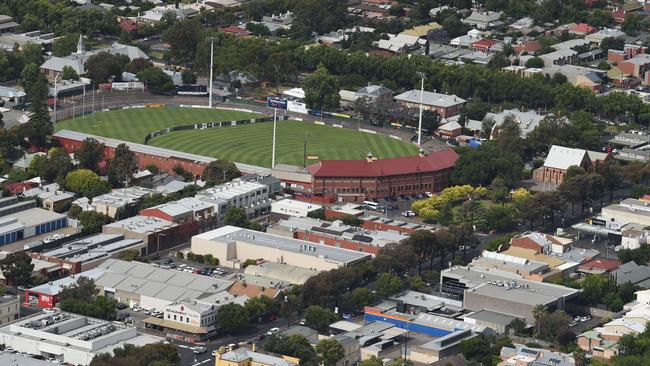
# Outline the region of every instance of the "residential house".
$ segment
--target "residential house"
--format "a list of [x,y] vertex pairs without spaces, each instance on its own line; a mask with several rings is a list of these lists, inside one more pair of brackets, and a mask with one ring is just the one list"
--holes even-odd
[[515,53],[520,56],[523,55],[535,55],[541,48],[541,43],[537,40],[530,40],[528,41],[517,42],[517,44],[513,46]]
[[551,65],[543,68],[543,73],[552,76],[555,74],[560,74],[565,76],[568,82],[575,86],[582,87],[597,93],[601,92],[602,85],[607,76],[606,71],[602,70],[572,65]]
[[156,217],[179,224],[190,223],[195,222],[199,223],[210,219],[214,214],[214,205],[200,200],[193,197],[187,197],[179,200],[166,203],[141,210],[139,214],[143,216],[149,216]]
[[405,30],[400,33],[401,34],[412,36],[416,36],[421,38],[426,37],[432,31],[442,29],[442,27],[439,23],[435,22],[430,23],[421,25]]
[[373,85],[368,82],[368,85],[356,91],[356,98],[364,98],[370,101],[374,102],[387,103],[393,101],[393,92],[391,89],[387,88],[382,85]]
[[611,277],[615,280],[617,285],[621,285],[627,283],[631,284],[638,288],[645,289],[650,288],[650,266],[636,264],[633,260],[619,266],[618,268],[611,272]]
[[471,13],[469,17],[462,19],[462,22],[480,30],[485,30],[493,28],[500,25],[504,25],[504,22],[500,20],[503,12],[481,11],[476,11],[476,10]]
[[232,35],[236,37],[246,37],[251,35],[252,33],[244,28],[236,25],[229,25],[231,26],[224,27],[219,29],[219,32],[224,33],[226,33]]
[[596,28],[586,23],[579,23],[569,29],[569,33],[572,34],[582,36],[596,32],[597,30]]
[[471,29],[473,30],[468,31],[466,35],[463,35],[455,38],[450,41],[450,45],[459,48],[470,48],[472,44],[482,39],[482,36],[480,31],[476,29]]
[[490,138],[493,139],[497,137],[500,132],[500,129],[505,120],[509,118],[515,121],[518,125],[521,132],[521,137],[526,138],[528,134],[534,130],[547,116],[539,113],[534,110],[523,111],[516,109],[512,109],[508,110],[504,110],[496,113],[490,112],[485,115],[483,121],[492,120],[494,124],[491,131]]
[[395,96],[395,100],[406,107],[413,108],[419,108],[421,102],[424,109],[436,112],[442,117],[449,117],[459,114],[466,101],[463,99],[455,95],[450,95],[434,92],[424,91],[422,94],[420,90],[411,90]]
[[640,79],[645,79],[645,75],[650,69],[650,54],[639,54],[624,61],[618,62],[617,67],[625,73],[633,76]]
[[626,34],[618,29],[609,28],[605,28],[597,32],[587,35],[584,39],[594,45],[599,46],[603,39],[608,38],[622,38],[626,36]]
[[619,260],[601,258],[597,258],[586,262],[582,263],[578,266],[577,271],[578,272],[585,274],[608,275],[618,268],[621,264]]
[[621,232],[621,248],[626,249],[638,249],[642,245],[647,244],[648,240],[648,231],[640,229],[632,228],[624,228]]
[[500,353],[500,358],[504,361],[498,365],[509,366],[540,366],[544,365],[563,366],[575,366],[576,364],[575,360],[572,354],[567,354],[551,351],[546,349],[529,347],[521,344],[514,344],[513,347],[502,347]]
[[8,32],[20,26],[17,22],[14,21],[12,17],[5,15],[0,14],[0,34],[3,33]]
[[538,232],[526,232],[511,239],[510,244],[513,247],[517,247],[534,250],[536,253],[547,254],[561,255],[570,250],[571,248],[572,240]]
[[448,121],[439,126],[436,131],[441,136],[449,138],[454,138],[460,136],[462,133],[463,127],[455,120],[451,120],[453,121]]
[[381,39],[374,43],[375,47],[395,53],[401,54],[404,53],[408,53],[421,47],[426,44],[426,40],[423,39],[417,36],[400,33],[398,35],[387,33],[388,39]]

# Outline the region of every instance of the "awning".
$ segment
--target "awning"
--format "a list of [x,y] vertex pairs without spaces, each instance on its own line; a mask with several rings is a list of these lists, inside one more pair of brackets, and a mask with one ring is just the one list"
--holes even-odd
[[154,317],[149,317],[143,320],[144,323],[155,325],[160,327],[167,328],[194,334],[207,334],[209,330],[205,327],[198,327],[190,325],[158,318]]

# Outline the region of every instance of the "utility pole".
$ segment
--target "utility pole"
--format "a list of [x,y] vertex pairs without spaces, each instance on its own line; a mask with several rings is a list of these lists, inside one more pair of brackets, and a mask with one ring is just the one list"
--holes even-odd
[[210,61],[209,80],[209,108],[212,108],[213,96],[213,70],[214,48],[214,37],[209,37],[208,40],[210,40],[211,46],[211,57]]
[[272,170],[275,166],[276,145],[276,135],[277,115],[277,108],[274,108],[273,125],[273,131],[272,152],[272,164],[271,168]]
[[421,79],[421,89],[419,105],[419,112],[418,131],[418,135],[417,146],[421,148],[421,139],[422,125],[423,105],[424,77],[424,73],[420,72],[416,72]]

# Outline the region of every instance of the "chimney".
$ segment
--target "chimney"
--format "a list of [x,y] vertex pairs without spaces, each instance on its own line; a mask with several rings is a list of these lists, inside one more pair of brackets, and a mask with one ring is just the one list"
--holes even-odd
[[257,346],[256,348],[256,344],[257,343],[253,342],[251,348],[252,352],[256,352]]

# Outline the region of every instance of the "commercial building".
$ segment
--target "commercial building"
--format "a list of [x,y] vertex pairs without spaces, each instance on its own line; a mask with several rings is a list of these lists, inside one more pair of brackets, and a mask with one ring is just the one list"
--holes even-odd
[[355,92],[355,98],[363,98],[370,102],[388,103],[393,100],[393,92],[391,89],[387,88],[382,85],[374,85],[369,83],[366,87],[361,88]]
[[52,308],[58,301],[58,297],[63,288],[74,284],[81,277],[86,277],[94,280],[100,295],[108,297],[131,306],[138,305],[146,309],[153,309],[163,312],[168,304],[187,299],[198,299],[215,302],[223,296],[228,296],[227,290],[234,282],[227,280],[155,267],[149,264],[134,261],[130,262],[114,259],[109,259],[93,269],[68,277],[28,289],[26,293],[26,302],[31,298],[37,300],[39,306],[46,308]]
[[190,299],[186,299],[169,304],[165,306],[162,319],[154,316],[144,319],[145,327],[151,329],[155,329],[163,331],[168,338],[176,339],[189,342],[197,342],[206,340],[215,336],[218,330],[218,309],[222,306],[231,303],[242,305],[250,298],[246,296],[233,296],[226,292],[222,292],[217,295],[210,296],[208,300]]
[[111,354],[114,349],[127,343],[137,346],[141,346],[162,341],[160,337],[138,333],[136,327],[65,312],[58,312],[54,314],[39,314],[25,318],[0,329],[0,343],[19,352],[42,357],[48,359],[52,358],[61,363],[80,365],[88,365],[96,355],[103,353]]
[[500,356],[503,362],[499,365],[510,366],[532,366],[543,365],[566,366],[575,366],[576,364],[573,355],[550,351],[546,349],[529,347],[519,344],[514,344],[513,347],[501,347]]
[[315,203],[300,201],[292,199],[280,199],[282,200],[275,201],[271,203],[271,215],[277,218],[302,217],[307,217],[309,213],[311,213],[320,210],[323,206]]
[[382,159],[375,159],[369,154],[366,160],[323,160],[307,167],[311,177],[311,190],[313,195],[338,201],[360,203],[366,200],[374,200],[403,194],[407,195],[439,191],[449,186],[453,169],[458,156],[451,148],[416,156]]
[[[138,169],[143,170],[150,165],[154,165],[161,169],[172,173],[175,166],[179,166],[196,176],[201,176],[206,166],[215,159],[210,157],[187,153],[177,151],[148,145],[102,137],[64,129],[55,133],[53,137],[68,153],[72,153],[79,149],[86,138],[93,138],[104,144],[105,148],[104,152],[105,158],[112,158],[116,147],[121,144],[126,144],[136,157]],[[247,164],[235,163],[238,169],[244,173],[255,173],[266,175],[271,173],[270,169],[255,166]]]
[[95,211],[106,215],[112,218],[128,216],[139,204],[145,197],[149,197],[156,193],[156,191],[152,189],[135,186],[115,189],[108,193],[94,197],[92,201],[92,206]]
[[609,205],[602,208],[601,215],[608,221],[612,221],[628,223],[635,223],[640,225],[643,227],[650,226],[650,202],[632,198],[629,198],[622,201],[618,204]]
[[256,265],[249,265],[244,270],[244,275],[262,278],[266,278],[275,280],[277,286],[277,282],[285,282],[290,284],[301,285],[305,283],[310,277],[317,275],[320,271],[286,264],[271,262],[266,262]]
[[35,207],[36,201],[28,201],[18,202],[15,196],[0,198],[0,245],[6,245],[27,238],[57,230],[61,228],[67,227],[68,223],[65,215]]
[[193,197],[188,197],[166,203],[141,210],[139,214],[143,216],[150,216],[173,222],[177,224],[195,223],[203,223],[213,218],[215,210],[215,206],[209,203],[205,202]]
[[20,300],[19,296],[15,296],[6,294],[1,296],[0,297],[0,325],[6,324],[12,322],[20,317]]
[[544,305],[549,309],[564,309],[566,301],[578,295],[580,290],[554,284],[527,280],[516,274],[500,271],[487,270],[473,267],[454,266],[443,270],[441,274],[441,291],[444,295],[462,302],[465,309],[474,311],[487,310],[519,317],[524,319],[529,324],[534,324],[533,308],[538,305]]
[[121,234],[128,239],[141,239],[146,247],[146,252],[149,254],[157,253],[162,250],[168,249],[185,241],[196,231],[196,227],[190,223],[180,225],[173,222],[154,217],[146,216],[136,216],[104,225],[101,231],[105,234]]
[[123,252],[127,250],[136,250],[140,256],[145,256],[148,254],[146,246],[142,239],[125,239],[122,234],[99,234],[64,244],[60,247],[44,251],[40,253],[29,253],[30,257],[34,259],[45,261],[59,265],[62,270],[62,275],[74,275],[91,269],[96,267],[103,262],[110,258],[117,258]]
[[435,92],[424,91],[421,96],[421,90],[411,90],[395,96],[395,100],[406,107],[413,108],[419,108],[421,102],[423,109],[437,112],[442,117],[450,117],[459,114],[466,101],[458,96],[454,95],[443,94]]
[[339,220],[331,222],[307,217],[291,217],[285,220],[281,220],[276,224],[268,227],[266,232],[278,235],[327,245],[376,255],[385,245],[393,243],[398,243],[408,238],[408,236],[395,231],[371,231],[348,225]]
[[193,253],[201,255],[210,254],[219,259],[220,264],[227,267],[240,268],[247,259],[258,259],[321,271],[333,269],[343,266],[348,266],[370,258],[369,254],[309,242],[231,226],[225,226],[220,228],[194,236],[191,242],[191,249]]
[[271,208],[271,188],[267,185],[254,180],[250,181],[246,181],[241,179],[235,179],[233,181],[198,192],[194,197],[199,200],[214,206],[214,214],[221,223],[230,207],[242,208],[246,213],[248,217],[254,217],[268,213]]
[[510,246],[534,250],[536,253],[561,255],[571,249],[572,240],[548,234],[536,232],[527,232],[512,238],[510,242]]
[[221,350],[217,353],[215,366],[298,366],[299,360],[291,357],[283,356],[283,358],[261,353],[242,347],[229,352],[224,352]]
[[362,227],[367,230],[380,231],[392,231],[404,234],[410,234],[418,230],[426,230],[433,231],[435,228],[429,225],[399,220],[384,217],[374,216],[368,216],[361,218],[362,222]]

